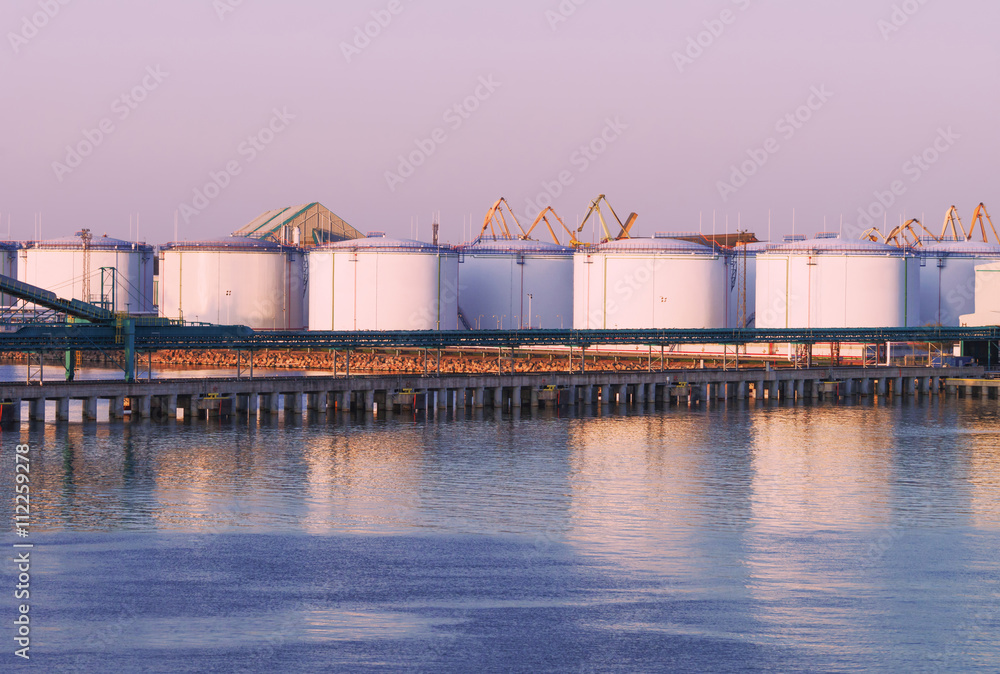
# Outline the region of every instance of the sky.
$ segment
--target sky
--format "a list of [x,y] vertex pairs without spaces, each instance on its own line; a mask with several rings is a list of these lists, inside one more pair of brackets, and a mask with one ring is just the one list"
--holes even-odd
[[[866,229],[918,217],[936,232],[952,203],[966,220],[980,202],[996,206],[1000,72],[995,26],[1000,25],[1000,3],[988,0],[728,0],[669,2],[646,0],[509,0],[501,4],[452,0],[278,1],[270,0],[6,0],[0,7],[0,80],[3,84],[0,145],[0,235],[16,239],[55,238],[89,227],[96,233],[156,243],[224,237],[266,210],[318,200],[360,230],[429,239],[432,219],[440,218],[442,241],[456,243],[478,234],[489,206],[504,196],[525,227],[549,203],[574,230],[595,197],[604,193],[620,217],[637,212],[634,236],[666,231],[755,231],[760,239],[833,230],[855,238]],[[589,222],[582,239],[595,237]]]

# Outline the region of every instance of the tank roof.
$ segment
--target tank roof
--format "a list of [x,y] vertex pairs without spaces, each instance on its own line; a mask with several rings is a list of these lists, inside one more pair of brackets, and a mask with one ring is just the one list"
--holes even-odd
[[969,256],[978,256],[982,255],[993,256],[1000,256],[1000,245],[974,241],[952,239],[925,243],[918,251],[923,255]]
[[277,251],[292,250],[291,247],[284,246],[274,241],[249,237],[232,236],[213,240],[193,241],[178,241],[166,243],[161,246],[161,250],[208,251],[242,250],[247,251],[253,250],[260,251]]
[[[153,246],[147,244],[122,240],[104,235],[99,237],[95,235],[91,240],[88,247],[92,250],[137,250],[145,252],[153,252]],[[66,250],[83,249],[84,241],[79,235],[48,240],[25,242],[22,247],[38,249],[62,249]]]
[[378,232],[373,232],[371,236],[364,238],[348,240],[315,246],[312,250],[317,251],[398,251],[428,253],[453,252],[450,247],[437,245],[430,243],[407,239],[390,238]]
[[692,242],[674,238],[629,238],[602,243],[589,247],[588,251],[597,252],[620,253],[681,253],[706,255],[719,254],[720,250]]
[[473,254],[479,253],[490,254],[519,253],[537,253],[559,255],[570,255],[574,252],[573,248],[557,244],[540,241],[516,239],[497,237],[482,237],[472,242],[466,243],[455,246],[456,251]]
[[766,254],[771,253],[775,254],[792,253],[811,255],[830,254],[877,255],[890,256],[903,256],[908,254],[907,250],[886,244],[872,241],[835,238],[817,238],[785,243],[763,252]]
[[0,250],[16,250],[20,248],[21,244],[15,241],[0,241]]

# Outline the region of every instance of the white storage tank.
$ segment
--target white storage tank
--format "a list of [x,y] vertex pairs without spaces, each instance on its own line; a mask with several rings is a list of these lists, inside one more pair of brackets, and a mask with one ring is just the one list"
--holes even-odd
[[705,329],[726,327],[727,317],[729,265],[725,254],[702,245],[671,238],[633,238],[600,244],[577,252],[574,257],[574,327],[578,329]]
[[923,324],[956,327],[960,325],[960,316],[978,311],[975,305],[976,266],[1000,261],[1000,245],[955,239],[938,241],[923,239],[923,245],[916,252],[920,255],[921,315]]
[[458,278],[458,254],[451,248],[410,240],[387,238],[382,233],[374,232],[363,238],[311,247],[308,255],[310,274],[309,297],[310,329],[344,331],[365,330],[457,330]]
[[459,257],[459,311],[470,329],[525,328],[570,328],[573,324],[573,249],[552,243],[528,240],[483,237],[473,242],[455,247]]
[[231,237],[213,241],[173,242],[161,247],[159,286],[161,296],[160,312],[163,317],[194,322],[233,325],[245,325],[256,330],[300,330],[306,327],[306,303],[307,275],[303,251],[270,241],[241,237]]
[[[153,280],[154,272],[154,249],[149,245],[121,240],[105,236],[93,237],[86,246],[83,237],[79,236],[25,243],[20,250],[17,270],[18,280],[49,290],[66,299],[76,299],[101,305],[111,310],[136,314],[152,314],[156,312]],[[89,295],[85,296],[84,274],[87,255],[89,258]]]
[[919,325],[919,260],[910,253],[893,246],[869,241],[840,240],[835,234],[821,234],[813,239],[787,243],[756,256],[756,328],[833,328],[906,327]]
[[[782,244],[769,242],[754,242],[747,244],[741,244],[732,249],[729,256],[730,269],[729,278],[728,328],[754,328],[756,324],[756,259],[758,254],[775,248]],[[739,266],[744,263],[745,254],[745,282],[746,304],[743,325],[739,325],[740,287]]]
[[[18,253],[19,245],[14,242],[0,242],[0,274],[12,278],[17,279],[17,271]],[[17,298],[12,297],[4,294],[0,294],[0,306],[12,306],[18,302]]]

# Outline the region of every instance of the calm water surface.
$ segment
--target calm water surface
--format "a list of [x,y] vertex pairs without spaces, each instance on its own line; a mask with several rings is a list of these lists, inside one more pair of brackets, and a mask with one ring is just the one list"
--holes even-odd
[[[10,523],[13,506],[13,446],[20,441],[32,447],[32,662],[37,671],[1000,671],[1000,406],[995,400],[936,400],[877,405],[728,406],[624,413],[447,414],[432,418],[392,415],[362,421],[335,415],[284,421],[34,424],[3,435],[0,511]],[[12,655],[14,602],[7,588],[0,609],[7,634],[0,670],[22,667]],[[8,561],[2,581],[13,590],[14,566]],[[8,548],[18,540],[6,531],[1,541]]]

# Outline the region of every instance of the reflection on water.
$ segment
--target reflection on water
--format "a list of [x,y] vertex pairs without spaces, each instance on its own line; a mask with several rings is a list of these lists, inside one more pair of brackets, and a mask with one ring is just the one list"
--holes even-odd
[[[339,600],[299,600],[277,609],[299,641],[433,640],[467,635],[480,611],[519,611],[534,618],[565,609],[575,629],[632,644],[632,639],[669,635],[769,649],[779,669],[791,666],[773,654],[796,651],[820,669],[851,669],[873,662],[886,669],[936,668],[941,653],[962,668],[999,656],[1000,574],[995,552],[1000,541],[1000,442],[995,401],[931,401],[890,404],[696,407],[627,415],[527,413],[513,417],[482,410],[428,419],[392,415],[361,421],[334,415],[273,422],[195,422],[27,425],[2,437],[5,447],[18,440],[31,444],[34,531],[76,536],[74,545],[100,545],[102,532],[165,535],[170,546],[207,558],[205,568],[170,571],[177,582],[222,584],[238,582],[217,566],[230,552],[219,535],[249,534],[272,555],[273,534],[339,541],[370,594],[352,596],[353,584],[325,588]],[[168,615],[147,619],[129,638],[137,645],[222,647],[236,627]],[[377,571],[387,555],[396,560],[416,588],[403,592]],[[239,634],[267,634],[269,616],[247,608]],[[80,560],[52,556],[52,574],[97,572]],[[485,536],[503,549],[478,556],[469,536]],[[392,542],[414,535],[428,542],[419,564],[411,565],[417,546]],[[293,596],[318,582],[311,577],[289,587]],[[0,483],[11,494],[13,479],[7,462]],[[318,574],[326,584],[343,577],[344,569]],[[472,576],[476,589],[452,595]],[[148,561],[150,551],[129,552]]]

